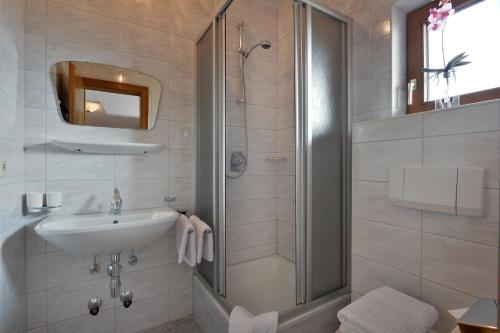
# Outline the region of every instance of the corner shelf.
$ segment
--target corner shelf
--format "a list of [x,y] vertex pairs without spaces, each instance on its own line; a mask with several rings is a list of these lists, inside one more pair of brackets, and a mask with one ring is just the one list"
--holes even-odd
[[51,140],[50,144],[59,148],[74,152],[85,154],[105,154],[128,155],[137,155],[148,154],[159,151],[165,148],[165,145],[155,144],[131,143],[107,143],[85,142],[66,140]]

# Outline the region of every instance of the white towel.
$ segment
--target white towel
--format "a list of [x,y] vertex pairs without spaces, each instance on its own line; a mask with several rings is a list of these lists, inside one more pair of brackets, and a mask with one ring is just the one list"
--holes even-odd
[[200,264],[203,258],[211,263],[214,259],[213,240],[212,230],[205,222],[200,220],[197,216],[193,215],[189,218],[194,227],[196,235],[197,248],[196,249],[197,259],[197,263]]
[[176,247],[178,255],[178,264],[181,264],[184,260],[189,266],[194,267],[196,264],[196,240],[195,235],[194,228],[188,217],[184,214],[180,214],[177,220],[176,225]]
[[278,312],[270,312],[262,314],[258,316],[254,316],[241,306],[235,306],[231,313],[229,320],[229,333],[276,333],[278,324]]
[[368,293],[355,301],[338,312],[338,317],[341,323],[340,329],[342,333],[425,333],[438,321],[438,312],[433,306],[420,301],[412,297],[388,287],[382,287]]

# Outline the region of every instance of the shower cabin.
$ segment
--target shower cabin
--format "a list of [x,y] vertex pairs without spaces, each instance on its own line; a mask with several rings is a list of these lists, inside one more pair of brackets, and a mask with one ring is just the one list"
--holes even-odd
[[271,311],[279,311],[281,332],[286,322],[301,320],[330,308],[339,308],[350,301],[351,140],[350,103],[350,54],[351,24],[348,18],[312,0],[228,0],[197,43],[197,214],[214,229],[216,257],[213,263],[204,262],[198,266],[195,281],[212,300],[212,305],[226,316],[232,307],[240,304],[255,314]]

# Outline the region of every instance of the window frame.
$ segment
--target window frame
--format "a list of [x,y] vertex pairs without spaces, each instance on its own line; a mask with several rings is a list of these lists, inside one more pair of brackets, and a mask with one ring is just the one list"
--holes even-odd
[[[434,110],[434,101],[425,102],[425,91],[426,87],[425,78],[425,73],[420,70],[425,64],[426,55],[425,53],[426,45],[424,45],[425,37],[425,31],[428,21],[429,10],[438,5],[438,1],[432,1],[432,2],[413,11],[407,14],[407,82],[416,79],[417,84],[414,91],[408,91],[409,94],[413,94],[412,99],[413,103],[407,106],[407,112],[408,114]],[[500,99],[500,87],[496,87],[491,89],[460,95],[460,104],[462,105],[480,102],[489,100]],[[460,11],[480,2],[485,0],[453,0],[452,2],[456,11]]]

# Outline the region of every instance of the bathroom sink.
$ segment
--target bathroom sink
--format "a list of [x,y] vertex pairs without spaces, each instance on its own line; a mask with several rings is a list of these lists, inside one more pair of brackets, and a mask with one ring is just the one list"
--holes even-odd
[[143,247],[159,239],[176,221],[178,213],[170,208],[129,211],[124,211],[119,215],[110,215],[106,213],[78,215],[62,215],[50,217],[39,223],[35,228],[35,232],[51,244],[73,255],[120,252]]

